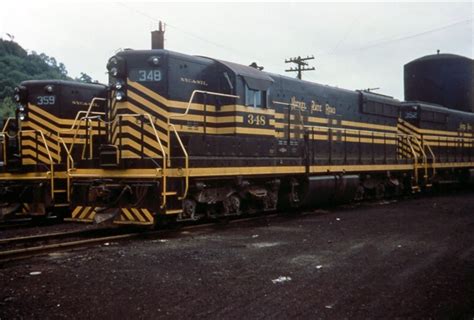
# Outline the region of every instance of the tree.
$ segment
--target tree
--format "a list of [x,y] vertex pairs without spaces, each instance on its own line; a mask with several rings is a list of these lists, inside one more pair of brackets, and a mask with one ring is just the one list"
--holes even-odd
[[76,77],[75,80],[78,81],[88,83],[92,83],[95,81],[92,78],[92,77],[85,73],[81,72],[81,73],[80,77]]
[[15,111],[16,105],[12,98],[11,97],[7,97],[3,99],[3,100],[0,104],[0,119],[5,119],[9,117],[13,117],[15,115]]

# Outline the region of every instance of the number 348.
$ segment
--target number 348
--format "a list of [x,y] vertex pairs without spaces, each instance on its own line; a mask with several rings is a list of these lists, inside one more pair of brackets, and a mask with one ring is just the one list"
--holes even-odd
[[139,77],[139,81],[161,81],[161,71],[159,70],[140,70],[138,71]]
[[260,115],[248,114],[247,117],[247,121],[249,125],[265,126],[266,124],[266,119],[264,115]]

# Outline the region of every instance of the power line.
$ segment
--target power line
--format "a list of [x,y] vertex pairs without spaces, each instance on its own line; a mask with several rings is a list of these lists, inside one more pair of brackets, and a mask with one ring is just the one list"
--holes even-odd
[[[166,23],[166,27],[169,27],[174,29],[196,39],[206,42],[214,46],[230,51],[234,52],[239,52],[239,51],[233,48],[222,45],[216,42],[211,41],[196,34],[192,33],[172,24]],[[138,14],[148,18],[156,22],[162,21],[166,21],[165,20],[159,17],[155,17],[131,7],[124,4],[125,3],[118,2],[117,4],[122,6],[133,11]]]
[[373,44],[368,45],[364,47],[359,48],[359,50],[363,50],[375,47],[384,45],[389,43],[394,42],[410,39],[422,36],[428,34],[440,31],[454,27],[458,25],[466,23],[471,22],[473,21],[472,17],[471,19],[468,19],[455,22],[449,24],[444,26],[424,31],[414,34],[392,38],[387,38],[375,41]]

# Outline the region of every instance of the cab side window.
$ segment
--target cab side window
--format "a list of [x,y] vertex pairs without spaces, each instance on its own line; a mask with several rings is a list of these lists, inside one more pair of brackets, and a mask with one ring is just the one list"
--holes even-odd
[[251,89],[246,85],[245,86],[245,105],[253,107],[258,108],[266,107],[266,91],[257,90]]

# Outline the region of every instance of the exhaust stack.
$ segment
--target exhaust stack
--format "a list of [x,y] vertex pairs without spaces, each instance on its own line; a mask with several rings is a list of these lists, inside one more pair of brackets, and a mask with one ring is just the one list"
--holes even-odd
[[165,30],[164,30],[162,22],[160,20],[159,25],[159,29],[151,32],[151,48],[154,49],[164,49],[164,36]]

